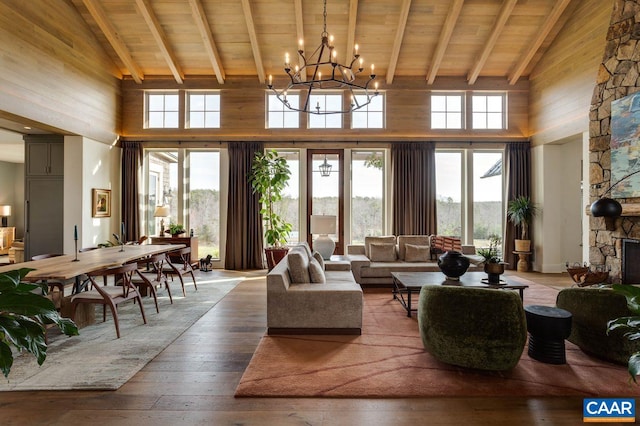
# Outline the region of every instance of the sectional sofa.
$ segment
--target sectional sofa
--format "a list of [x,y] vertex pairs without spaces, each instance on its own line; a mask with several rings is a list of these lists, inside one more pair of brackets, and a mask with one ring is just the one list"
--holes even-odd
[[[391,272],[439,272],[440,270],[437,264],[437,256],[431,256],[439,250],[433,250],[432,243],[439,237],[432,235],[392,235],[376,237],[365,237],[365,243],[361,245],[347,245],[347,256],[351,263],[351,269],[357,283],[368,286],[388,286],[393,284]],[[469,271],[482,270],[482,257],[475,254],[475,246],[461,246],[460,250],[470,261]]]

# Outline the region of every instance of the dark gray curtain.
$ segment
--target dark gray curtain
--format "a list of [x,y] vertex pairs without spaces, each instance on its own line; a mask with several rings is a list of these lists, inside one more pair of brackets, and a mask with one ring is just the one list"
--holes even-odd
[[258,194],[254,194],[249,183],[249,177],[254,156],[256,152],[263,152],[263,143],[251,142],[229,143],[229,187],[225,268],[231,270],[256,269],[263,269],[263,231]]
[[437,234],[436,207],[435,154],[435,147],[433,143],[393,143],[391,150],[391,157],[393,198],[393,226],[392,230],[395,235],[409,234],[418,235]]
[[135,142],[122,142],[122,187],[121,210],[122,220],[125,225],[126,241],[137,241],[140,236],[140,221],[141,215],[139,203],[139,187],[140,183],[143,154],[142,144]]
[[[506,185],[505,190],[505,212],[508,202],[520,196],[531,196],[531,161],[530,146],[529,142],[523,142],[521,143],[508,143],[505,150],[504,169]],[[515,227],[506,217],[505,213],[505,229],[504,242],[505,252],[503,257],[505,262],[509,263],[508,269],[517,269],[517,255],[513,254],[515,247],[514,239],[520,235],[520,230]],[[530,237],[531,235],[531,226],[530,228]]]

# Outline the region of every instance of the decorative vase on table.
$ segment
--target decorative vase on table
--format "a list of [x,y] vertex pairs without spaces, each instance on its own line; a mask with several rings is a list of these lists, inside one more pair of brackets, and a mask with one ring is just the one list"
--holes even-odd
[[452,250],[446,252],[440,256],[437,262],[439,267],[448,279],[453,280],[459,280],[459,277],[465,274],[470,264],[469,259],[460,252]]
[[484,271],[488,274],[487,280],[489,284],[500,284],[500,275],[504,273],[505,267],[505,262],[488,262],[490,263],[485,263],[484,267]]

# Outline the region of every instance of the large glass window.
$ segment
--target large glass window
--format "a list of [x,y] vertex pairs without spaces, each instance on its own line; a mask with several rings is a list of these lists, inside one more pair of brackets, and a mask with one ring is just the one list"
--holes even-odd
[[220,128],[220,94],[217,92],[190,92],[187,92],[187,109],[188,111],[186,128]]
[[[178,152],[174,150],[167,151],[150,151],[148,157],[148,174],[147,201],[146,217],[147,221],[147,235],[154,236],[164,236],[169,235],[164,233],[170,223],[178,223],[178,207],[177,198],[173,196],[178,192]],[[169,216],[165,217],[155,217],[154,212],[158,206],[169,206]],[[165,229],[160,229],[160,222],[164,222]]]
[[[299,128],[299,112],[288,108],[274,95],[271,94],[267,96],[267,128]],[[292,106],[299,107],[300,97],[298,94],[290,94],[292,93],[286,95],[286,99]]]
[[448,236],[462,236],[462,161],[463,157],[461,152],[445,152],[436,152],[435,158],[436,162],[436,182],[437,226],[438,234]]
[[[352,128],[378,128],[376,129],[384,128],[384,94],[381,93],[372,98],[371,102],[367,105],[359,109],[352,112]],[[367,97],[364,95],[355,95],[356,101],[360,104],[367,102]]]
[[506,128],[506,121],[504,112],[507,108],[504,108],[505,100],[506,99],[504,95],[472,95],[472,125],[473,129],[501,129]]
[[385,166],[384,157],[384,151],[352,151],[351,172],[351,244],[363,244],[365,236],[378,236],[383,235],[384,225],[384,170]]
[[503,206],[502,151],[461,149],[457,150],[436,150],[436,185],[438,233],[443,235],[460,236],[465,244],[472,244],[478,247],[488,246],[491,235],[503,236]]
[[308,114],[309,123],[308,124],[309,128],[342,128],[342,114],[330,112],[342,111],[342,94],[315,94],[310,96],[309,101],[310,102],[309,109],[312,110],[319,110],[321,114]]
[[145,128],[179,128],[179,97],[178,92],[145,92]]
[[278,150],[278,155],[286,159],[288,165],[291,172],[291,176],[283,192],[281,200],[275,203],[274,207],[277,213],[286,221],[292,224],[292,231],[287,240],[292,243],[304,241],[304,236],[300,236],[300,159],[299,151],[292,151]]
[[431,95],[431,129],[463,129],[463,116],[464,94],[452,94],[450,95]]
[[210,254],[217,260],[220,255],[220,172],[220,154],[216,151],[188,151],[188,158],[189,166],[188,170],[189,202],[188,215],[189,228],[194,230],[194,235],[198,236],[198,259]]

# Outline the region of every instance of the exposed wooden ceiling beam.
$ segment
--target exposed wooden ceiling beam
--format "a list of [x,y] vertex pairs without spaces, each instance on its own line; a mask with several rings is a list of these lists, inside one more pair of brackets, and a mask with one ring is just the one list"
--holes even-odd
[[[304,38],[304,26],[302,6],[302,0],[294,0],[294,6],[296,27],[297,43],[301,40],[303,41],[303,49],[307,50],[306,49]],[[303,58],[299,55],[298,55],[299,66],[302,71],[300,73],[300,77],[302,81],[306,81],[307,75],[306,68],[301,68],[304,66],[304,62]]]
[[518,0],[504,0],[501,9],[488,38],[484,44],[484,48],[468,75],[467,79],[469,85],[473,85],[476,81],[481,71],[489,57],[514,8]]
[[435,52],[432,58],[431,66],[426,77],[428,84],[433,84],[446,51],[452,34],[463,6],[464,0],[454,0],[451,5],[449,12],[443,25]]
[[205,13],[204,9],[200,0],[189,0],[194,20],[199,31],[208,57],[210,61],[219,84],[224,84],[226,76],[222,66],[222,62],[215,43],[208,20]]
[[265,73],[262,59],[257,37],[254,21],[252,14],[251,7],[249,0],[241,0],[243,10],[250,40],[258,77],[261,84],[265,84]]
[[509,84],[514,85],[522,75],[536,53],[551,31],[556,24],[571,1],[572,0],[558,0],[549,14],[532,43],[519,59],[513,71],[509,77]]
[[154,39],[175,79],[178,84],[183,84],[184,80],[184,75],[178,63],[177,59],[170,46],[167,38],[148,0],[136,0],[136,3],[145,21],[151,32]]
[[98,0],[81,0],[115,51],[118,56],[122,61],[136,83],[141,84],[145,76],[132,58],[128,49],[116,30],[108,19],[103,9]]
[[353,51],[354,53],[355,39],[356,25],[358,9],[358,0],[350,0],[349,11],[349,18],[347,32],[347,43],[345,55],[344,54],[345,62],[343,63],[347,64],[351,62]]
[[391,53],[389,65],[387,70],[386,81],[388,85],[392,84],[396,69],[405,29],[411,4],[411,0],[403,0],[397,29],[392,50]]

